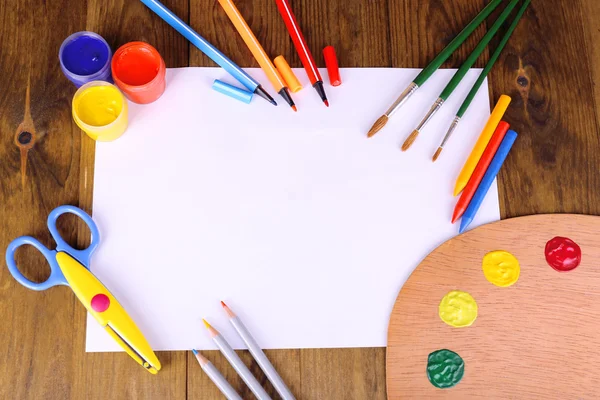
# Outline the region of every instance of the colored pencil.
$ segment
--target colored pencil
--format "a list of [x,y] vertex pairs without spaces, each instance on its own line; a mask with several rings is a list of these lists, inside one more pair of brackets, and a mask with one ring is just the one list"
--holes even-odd
[[468,182],[480,158],[508,107],[511,101],[510,96],[502,95],[498,101],[468,158],[467,159],[457,179],[454,190],[454,196],[458,195],[464,188]]
[[531,0],[525,0],[525,1],[519,10],[515,18],[488,62],[484,68],[467,96],[459,109],[440,145],[431,160],[436,161],[443,149],[445,145],[458,125],[460,121],[466,112],[484,81],[498,59],[503,50],[517,26],[524,13],[530,4]]
[[279,93],[294,111],[298,111],[291,97],[285,82],[258,40],[232,0],[218,0],[220,4],[226,13],[240,35],[269,80],[277,93]]
[[252,92],[258,95],[274,105],[278,105],[275,101],[262,87],[258,82],[251,77],[242,69],[222,53],[214,46],[179,18],[170,10],[157,0],[139,0],[187,39],[191,43],[194,45],[216,63],[223,68],[247,88]]
[[479,185],[473,197],[462,218],[459,232],[463,233],[471,223],[482,203],[488,191],[497,175],[511,148],[517,137],[517,133],[510,129],[506,134]]
[[495,131],[465,188],[462,193],[455,207],[452,218],[452,223],[455,223],[457,219],[461,217],[464,213],[480,183],[499,147],[502,141],[510,127],[508,123],[501,121]]
[[279,11],[281,15],[298,54],[311,83],[317,92],[324,104],[328,107],[329,105],[323,85],[323,81],[316,64],[291,8],[288,0],[275,0]]
[[418,126],[408,137],[402,145],[402,151],[407,151],[414,142],[422,130],[433,117],[443,106],[446,101],[460,83],[466,74],[473,65],[506,20],[519,1],[520,0],[511,0],[511,1],[494,23],[465,61],[456,72],[436,100]]
[[202,369],[211,380],[228,400],[243,400],[242,398],[221,374],[213,364],[209,360],[202,356],[199,352],[194,349],[191,349]]
[[426,67],[425,67],[400,95],[384,114],[378,118],[368,132],[367,136],[372,137],[386,125],[389,119],[431,76],[454,52],[472,33],[495,9],[503,0],[493,0],[439,53]]
[[244,381],[258,400],[271,400],[271,398],[245,365],[233,349],[219,332],[214,328],[205,320],[203,321],[211,337],[221,352]]
[[283,400],[295,400],[295,398],[280,376],[246,327],[238,316],[223,302],[221,302],[222,306],[229,317],[229,321],[247,346],[249,351]]

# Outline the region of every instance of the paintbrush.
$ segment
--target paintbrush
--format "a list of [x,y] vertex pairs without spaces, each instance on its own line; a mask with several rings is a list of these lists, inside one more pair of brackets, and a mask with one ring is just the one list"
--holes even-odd
[[503,0],[492,0],[450,43],[425,67],[400,95],[390,107],[372,126],[367,135],[369,138],[374,135],[386,125],[389,119],[431,76],[473,32],[495,9]]
[[408,150],[418,136],[421,131],[433,117],[442,107],[446,101],[460,83],[466,74],[476,61],[503,24],[519,1],[520,0],[511,0],[511,1],[471,53],[466,60],[456,72],[443,90],[421,122],[414,131],[410,134],[401,147],[403,152]]
[[514,20],[507,31],[487,64],[483,70],[459,109],[451,124],[440,145],[433,156],[432,161],[436,162],[442,151],[444,146],[447,142],[456,128],[472,102],[476,94],[496,62],[518,24],[521,18],[532,0],[526,0],[518,12]]

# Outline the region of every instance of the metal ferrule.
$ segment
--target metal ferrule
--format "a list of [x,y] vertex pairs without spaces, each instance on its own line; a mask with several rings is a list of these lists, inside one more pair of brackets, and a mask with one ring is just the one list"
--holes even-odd
[[456,116],[450,126],[439,147],[443,147],[454,131],[459,123],[462,117]]
[[411,96],[419,87],[416,83],[412,82],[408,87],[407,87],[386,112],[385,114],[387,117],[391,117]]
[[442,106],[444,104],[444,100],[442,98],[438,98],[431,107],[429,111],[425,116],[416,129],[417,131],[421,131],[424,126],[426,125]]

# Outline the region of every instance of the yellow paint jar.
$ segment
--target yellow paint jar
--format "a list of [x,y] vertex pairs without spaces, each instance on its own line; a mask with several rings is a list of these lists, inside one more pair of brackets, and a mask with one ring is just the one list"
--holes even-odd
[[99,141],[112,141],[118,138],[124,133],[127,128],[128,120],[127,116],[128,112],[127,102],[124,96],[115,85],[102,81],[92,81],[80,87],[74,95],[72,103],[72,112],[74,120],[79,127],[89,136],[93,139]]

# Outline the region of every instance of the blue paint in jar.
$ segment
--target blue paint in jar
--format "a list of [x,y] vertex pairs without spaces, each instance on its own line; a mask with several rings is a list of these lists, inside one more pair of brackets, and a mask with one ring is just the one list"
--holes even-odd
[[62,70],[65,76],[78,87],[88,82],[98,80],[112,82],[110,65],[112,52],[107,42],[99,35],[95,33],[86,31],[71,34],[62,44],[59,51],[59,58]]

